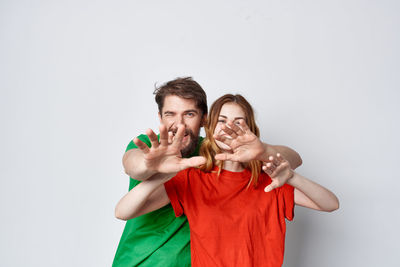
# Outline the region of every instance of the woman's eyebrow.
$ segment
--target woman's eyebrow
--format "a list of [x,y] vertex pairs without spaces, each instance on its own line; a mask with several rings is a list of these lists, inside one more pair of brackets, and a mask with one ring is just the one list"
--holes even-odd
[[245,118],[243,117],[235,117],[234,121],[235,120],[237,120],[241,119],[245,120]]
[[[243,117],[235,117],[234,120],[242,119],[245,120],[245,118]],[[223,115],[220,114],[219,117],[223,117],[223,118],[227,119],[227,116]]]

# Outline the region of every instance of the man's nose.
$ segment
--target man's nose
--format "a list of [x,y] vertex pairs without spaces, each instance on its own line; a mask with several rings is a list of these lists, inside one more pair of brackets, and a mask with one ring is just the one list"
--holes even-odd
[[185,124],[184,120],[184,116],[177,116],[175,122],[176,127],[177,125],[182,124],[184,125]]

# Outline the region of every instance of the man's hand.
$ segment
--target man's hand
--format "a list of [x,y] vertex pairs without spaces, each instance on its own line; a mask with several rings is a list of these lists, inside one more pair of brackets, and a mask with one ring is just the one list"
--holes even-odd
[[264,162],[263,165],[262,169],[271,177],[272,181],[269,185],[265,187],[264,191],[269,192],[276,188],[280,187],[286,183],[293,177],[294,173],[290,166],[289,162],[286,160],[278,153],[275,158],[272,156],[269,157],[269,162]]
[[262,160],[265,155],[266,151],[264,144],[260,140],[256,135],[252,132],[244,121],[240,121],[240,127],[237,125],[232,123],[232,121],[228,121],[227,124],[222,126],[222,129],[228,136],[215,135],[214,138],[217,140],[222,142],[227,145],[232,149],[232,153],[222,153],[215,155],[215,159],[220,160],[228,160],[242,162],[248,162],[252,160]]
[[[182,149],[181,145],[184,137],[185,129],[185,125],[179,125],[178,129],[173,139],[169,138],[167,129],[165,125],[160,125],[160,140],[159,142],[156,135],[150,128],[146,131],[151,143],[151,148],[137,138],[136,137],[133,141],[143,153],[144,163],[147,169],[153,173],[176,173],[187,168],[198,166],[205,163],[205,158],[200,156],[189,158],[182,158],[180,150]],[[168,143],[169,140],[173,142]]]

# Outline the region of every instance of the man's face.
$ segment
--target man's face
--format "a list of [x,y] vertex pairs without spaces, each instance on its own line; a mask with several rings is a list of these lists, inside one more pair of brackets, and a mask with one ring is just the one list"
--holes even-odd
[[185,125],[186,129],[185,136],[182,142],[182,148],[181,152],[183,157],[186,157],[193,153],[197,145],[200,128],[201,128],[206,117],[206,114],[202,115],[200,109],[198,109],[194,100],[192,99],[187,99],[174,95],[169,95],[165,97],[164,102],[163,108],[161,114],[159,113],[160,122],[165,125],[170,133],[175,134],[177,130],[178,125],[181,124]]

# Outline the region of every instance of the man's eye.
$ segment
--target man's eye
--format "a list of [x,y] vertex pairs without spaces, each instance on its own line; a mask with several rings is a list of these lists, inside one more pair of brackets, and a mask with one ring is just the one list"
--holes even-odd
[[187,113],[186,115],[190,117],[192,117],[196,114],[192,113]]

